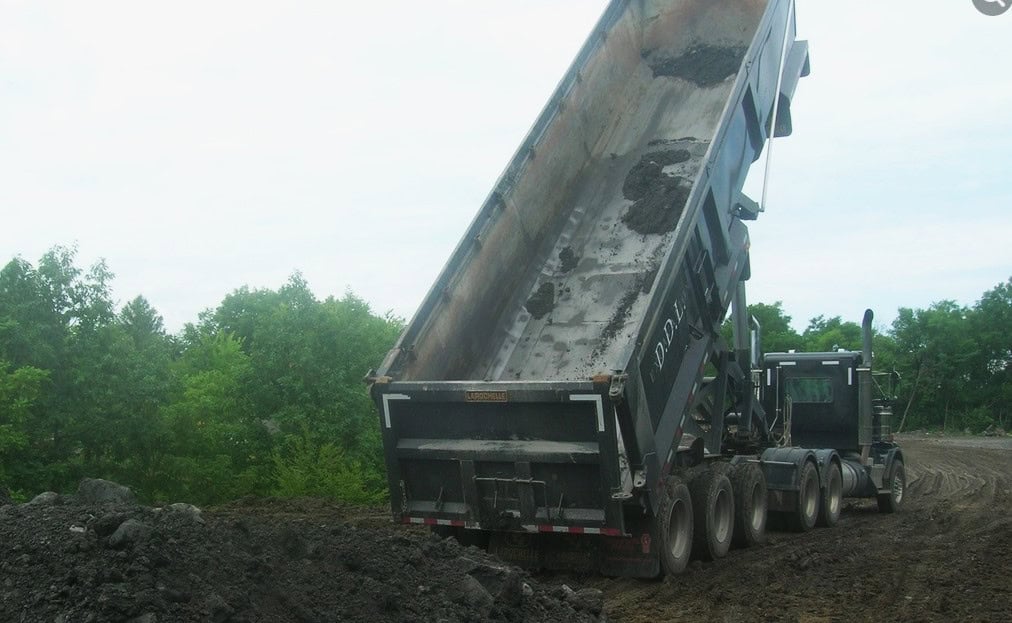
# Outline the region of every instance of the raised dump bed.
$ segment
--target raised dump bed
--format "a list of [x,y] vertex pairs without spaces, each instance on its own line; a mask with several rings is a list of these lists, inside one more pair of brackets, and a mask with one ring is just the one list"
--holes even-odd
[[[749,167],[761,152],[770,124],[782,135],[790,132],[789,101],[799,77],[807,72],[807,45],[796,41],[786,0],[614,0],[469,228],[407,329],[374,376],[373,394],[381,413],[395,519],[503,530],[576,530],[628,535],[622,509],[636,480],[645,480],[653,509],[719,328],[740,280],[748,277],[747,230],[741,219],[754,218],[758,207],[740,193]],[[779,82],[780,100],[777,124],[770,123]]]

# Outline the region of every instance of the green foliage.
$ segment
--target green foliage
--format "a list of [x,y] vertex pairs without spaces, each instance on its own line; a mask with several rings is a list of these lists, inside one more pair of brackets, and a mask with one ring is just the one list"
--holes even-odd
[[8,362],[0,360],[0,485],[7,480],[5,465],[9,464],[16,451],[22,450],[28,445],[29,439],[27,428],[32,409],[38,402],[42,385],[47,377],[46,372],[29,366],[22,367],[12,371]]
[[812,352],[828,352],[840,349],[855,351],[862,350],[861,326],[854,322],[844,322],[839,316],[826,319],[822,315],[812,319],[802,336],[805,351]]
[[[791,326],[792,317],[786,314],[781,300],[772,304],[758,303],[748,304],[748,310],[749,316],[757,321],[761,328],[761,351],[766,352],[785,352],[802,348],[803,344],[802,338]],[[722,327],[722,334],[726,341],[731,345],[733,337],[731,322],[729,318]]]
[[277,483],[274,494],[284,497],[322,497],[364,504],[376,503],[385,499],[385,491],[379,487],[376,476],[332,442],[319,443],[312,440],[307,431],[298,436],[289,436],[283,447],[275,451],[273,457]]
[[136,297],[117,311],[110,296],[111,273],[102,261],[86,272],[75,266],[75,250],[56,247],[40,259],[37,268],[17,257],[0,270],[0,477],[15,491],[67,490],[85,475],[112,478],[133,486],[144,499],[209,504],[248,494],[267,494],[277,490],[279,473],[291,484],[290,472],[278,468],[294,457],[291,436],[305,434],[314,441],[318,459],[340,471],[344,489],[326,479],[325,494],[361,501],[383,494],[385,478],[374,409],[361,378],[384,355],[403,327],[399,319],[374,315],[365,302],[351,294],[319,301],[298,273],[278,290],[239,289],[177,337],[166,335],[162,318],[144,297]]

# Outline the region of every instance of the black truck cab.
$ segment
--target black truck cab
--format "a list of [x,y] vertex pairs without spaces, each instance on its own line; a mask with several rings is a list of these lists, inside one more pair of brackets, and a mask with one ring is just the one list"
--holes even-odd
[[858,371],[862,363],[862,356],[860,352],[839,351],[819,353],[770,353],[765,356],[760,381],[762,405],[772,426],[773,434],[781,436],[788,434],[792,446],[835,448],[839,451],[859,450],[859,394]]

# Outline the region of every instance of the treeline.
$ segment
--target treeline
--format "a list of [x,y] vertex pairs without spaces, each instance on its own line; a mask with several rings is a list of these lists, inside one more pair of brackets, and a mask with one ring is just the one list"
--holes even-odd
[[[979,433],[990,427],[1009,428],[1012,403],[1012,283],[1012,279],[988,291],[972,306],[962,306],[949,299],[935,303],[925,309],[901,308],[888,330],[876,332],[873,341],[874,365],[877,372],[897,371],[900,381],[894,387],[894,430],[937,429],[949,431]],[[812,319],[801,334],[791,327],[791,319],[778,302],[771,305],[759,303],[748,308],[762,325],[763,351],[829,351],[837,348],[861,350],[861,326],[856,322],[843,320],[839,317]]]
[[[366,303],[352,294],[318,301],[298,274],[277,290],[239,288],[176,335],[167,334],[159,315],[142,296],[117,309],[108,287],[113,274],[100,262],[85,272],[76,266],[74,250],[56,247],[34,265],[18,257],[0,269],[0,483],[20,498],[45,490],[67,491],[83,476],[108,478],[133,486],[145,500],[213,504],[247,495],[322,496],[364,503],[382,500],[386,488],[377,416],[361,378],[381,360],[403,327],[401,319],[374,314]],[[901,375],[894,411],[907,430],[925,427],[977,432],[994,424],[1008,429],[1012,399],[1012,279],[987,292],[970,308],[945,300],[924,309],[901,309],[891,327],[875,337],[876,369]],[[838,317],[813,319],[802,333],[795,331],[780,302],[749,307],[762,325],[764,351],[860,349],[861,326]]]
[[82,476],[105,477],[133,486],[144,499],[209,504],[248,495],[320,495],[367,503],[381,498],[386,487],[376,416],[361,378],[382,359],[403,326],[398,318],[376,316],[365,302],[352,295],[318,301],[298,274],[278,290],[238,289],[177,335],[167,334],[160,316],[142,296],[116,309],[109,286],[112,275],[103,262],[84,272],[75,265],[75,251],[58,247],[45,254],[35,266],[19,257],[0,269],[0,482],[21,498],[43,490],[70,490]]

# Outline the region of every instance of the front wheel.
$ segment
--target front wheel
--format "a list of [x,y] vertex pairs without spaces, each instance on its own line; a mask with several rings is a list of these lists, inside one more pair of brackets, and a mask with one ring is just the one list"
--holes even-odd
[[664,571],[671,576],[682,573],[689,563],[693,539],[693,509],[689,489],[683,481],[676,477],[670,477],[666,485],[659,516],[659,525],[662,543],[661,560]]
[[884,487],[888,492],[878,494],[877,501],[880,512],[885,513],[894,513],[901,507],[904,501],[906,493],[906,481],[904,465],[902,459],[895,458],[883,483]]

